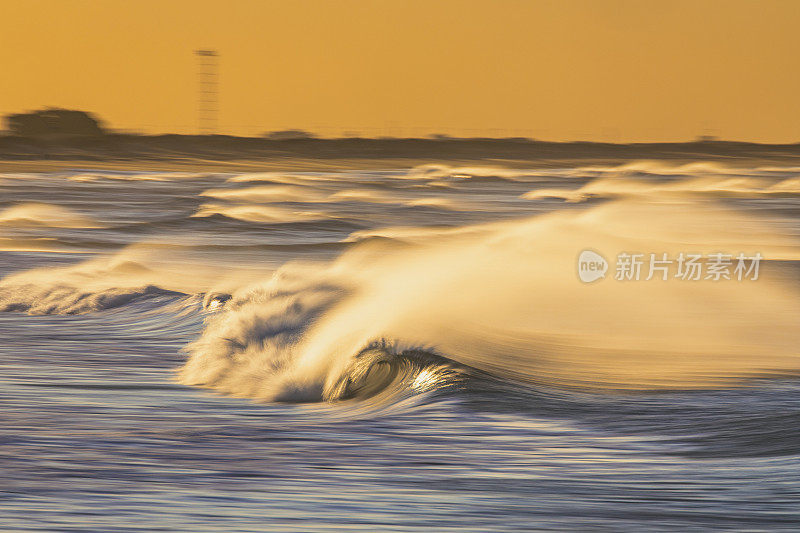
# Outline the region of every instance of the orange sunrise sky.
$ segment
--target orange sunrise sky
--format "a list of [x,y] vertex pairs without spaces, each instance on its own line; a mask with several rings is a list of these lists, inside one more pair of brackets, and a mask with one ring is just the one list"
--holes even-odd
[[800,142],[800,0],[680,0],[659,2],[643,0],[495,0],[223,1],[199,0],[0,0],[0,64],[3,70],[0,112],[6,114],[50,105],[94,111],[113,128],[146,132],[197,132],[197,67],[193,49],[210,48],[220,51],[220,133],[254,135],[271,130],[300,127],[330,136],[348,131],[371,135],[520,135],[549,140],[645,141],[688,140],[702,134],[763,142]]

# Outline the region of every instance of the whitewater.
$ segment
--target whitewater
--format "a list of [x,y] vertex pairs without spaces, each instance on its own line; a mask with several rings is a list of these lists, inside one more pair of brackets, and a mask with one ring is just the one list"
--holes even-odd
[[[60,172],[0,174],[0,525],[7,530],[74,531],[318,531],[723,530],[796,530],[800,522],[800,331],[800,168],[764,163],[630,161],[618,164],[513,168],[496,164],[430,164],[398,169],[297,172],[188,172],[76,169]],[[723,254],[762,257],[756,279],[663,279],[617,280],[615,268],[621,253],[673,257]],[[610,262],[605,277],[587,284],[579,276],[578,257],[587,249]]]

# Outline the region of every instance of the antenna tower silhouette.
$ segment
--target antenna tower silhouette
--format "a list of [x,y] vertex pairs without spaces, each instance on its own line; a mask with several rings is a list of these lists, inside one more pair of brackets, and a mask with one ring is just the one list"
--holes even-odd
[[219,108],[218,81],[219,55],[217,51],[208,49],[194,51],[198,61],[198,127],[201,134],[211,135],[217,133],[218,121],[217,117]]

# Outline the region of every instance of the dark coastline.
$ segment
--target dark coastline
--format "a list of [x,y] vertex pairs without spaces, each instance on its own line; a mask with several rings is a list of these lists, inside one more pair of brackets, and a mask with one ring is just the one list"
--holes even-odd
[[505,166],[555,166],[568,161],[611,164],[635,160],[671,160],[677,163],[695,161],[715,161],[733,165],[763,162],[800,165],[800,144],[764,144],[724,141],[704,141],[673,143],[642,143],[620,144],[585,142],[548,142],[514,138],[508,139],[473,138],[431,139],[360,138],[275,140],[255,137],[241,137],[222,135],[152,135],[109,134],[95,137],[71,137],[29,138],[10,136],[0,136],[0,166],[6,169],[58,166],[58,162],[72,166],[79,161],[89,166],[147,162],[173,167],[192,166],[203,163],[213,166],[239,163],[249,166],[288,164],[293,167],[335,166],[344,161],[356,166],[391,166],[441,161],[494,163]]

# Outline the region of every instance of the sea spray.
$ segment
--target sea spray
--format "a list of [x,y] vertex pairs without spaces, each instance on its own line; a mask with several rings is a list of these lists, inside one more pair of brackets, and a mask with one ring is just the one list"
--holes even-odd
[[390,339],[397,353],[418,347],[459,364],[516,380],[595,388],[698,387],[773,372],[795,372],[800,366],[797,350],[800,334],[795,327],[800,305],[796,292],[770,275],[750,284],[658,282],[627,284],[608,279],[589,287],[578,281],[573,264],[580,250],[588,245],[608,256],[630,249],[650,249],[673,253],[686,249],[705,251],[756,245],[768,259],[782,259],[797,252],[794,241],[767,237],[762,222],[717,207],[688,203],[643,203],[615,202],[580,212],[562,212],[522,220],[484,225],[457,233],[420,232],[413,245],[391,251],[368,244],[354,247],[332,264],[297,272],[289,265],[260,288],[238,292],[228,309],[211,318],[203,336],[189,348],[189,358],[180,375],[183,382],[262,400],[331,400],[340,397],[340,384],[357,356],[379,339]]

